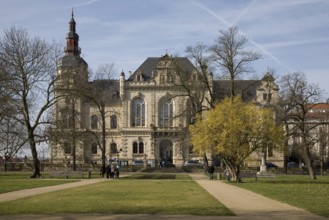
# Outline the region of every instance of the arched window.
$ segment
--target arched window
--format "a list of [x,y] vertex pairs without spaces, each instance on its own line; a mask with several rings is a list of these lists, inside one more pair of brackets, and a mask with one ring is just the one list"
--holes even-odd
[[111,115],[110,120],[110,128],[112,129],[116,129],[117,127],[117,116],[115,115]]
[[137,142],[133,142],[133,154],[137,154],[138,152],[138,146]]
[[140,99],[136,99],[133,101],[132,108],[132,126],[135,127],[140,127],[145,126],[145,104],[144,100]]
[[93,154],[97,154],[97,143],[92,143],[91,148],[91,153]]
[[110,148],[111,155],[112,154],[114,154],[118,152],[117,148],[117,144],[115,143],[111,143]]
[[97,129],[98,127],[98,117],[96,115],[92,115],[91,118],[91,129]]
[[159,119],[160,121],[159,123],[160,127],[172,127],[173,125],[173,101],[171,100],[167,100],[161,103],[160,111],[160,115]]
[[190,99],[187,102],[186,107],[187,105],[187,123],[190,124],[194,124],[196,119],[196,112],[195,107]]
[[63,128],[71,128],[73,127],[73,123],[72,116],[68,113],[71,112],[69,108],[64,108],[62,109],[61,110],[61,116],[62,122],[58,125],[61,126]]
[[137,153],[143,154],[144,152],[144,144],[145,143],[141,142],[139,144],[139,152]]
[[138,142],[133,142],[133,154],[144,154],[144,143],[142,142],[136,143]]

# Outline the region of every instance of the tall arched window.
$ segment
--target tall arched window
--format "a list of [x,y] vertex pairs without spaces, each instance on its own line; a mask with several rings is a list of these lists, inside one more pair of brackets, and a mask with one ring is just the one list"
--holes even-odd
[[133,154],[137,154],[138,152],[138,146],[137,142],[133,142]]
[[98,117],[96,115],[92,115],[91,118],[91,129],[97,129],[98,127]]
[[159,117],[160,122],[159,123],[160,127],[169,127],[173,126],[173,101],[171,100],[166,100],[161,103],[160,112],[160,119]]
[[116,129],[117,127],[117,116],[115,115],[111,115],[110,118],[110,128],[112,129]]
[[132,110],[132,126],[135,127],[140,127],[145,126],[145,104],[144,100],[140,99],[136,99],[133,101]]
[[142,154],[144,153],[144,144],[145,143],[141,142],[139,144],[139,152],[137,153]]
[[194,124],[196,119],[196,113],[195,106],[190,99],[187,102],[186,106],[187,108],[187,123],[190,124]]
[[70,109],[66,107],[67,108],[64,108],[60,110],[61,112],[61,116],[62,124],[61,122],[59,126],[61,126],[63,128],[73,128],[73,124],[72,115],[69,113],[71,113]]

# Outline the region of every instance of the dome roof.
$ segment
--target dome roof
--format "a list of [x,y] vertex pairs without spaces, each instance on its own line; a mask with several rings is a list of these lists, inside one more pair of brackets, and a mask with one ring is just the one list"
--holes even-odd
[[87,69],[88,65],[87,62],[82,58],[80,56],[76,56],[72,54],[67,54],[61,58],[57,61],[57,66],[66,67],[76,66],[79,65],[84,65]]

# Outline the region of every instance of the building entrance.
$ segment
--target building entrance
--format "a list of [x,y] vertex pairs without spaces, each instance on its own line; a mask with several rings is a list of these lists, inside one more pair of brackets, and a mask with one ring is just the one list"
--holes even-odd
[[160,157],[161,161],[168,161],[173,162],[173,143],[171,141],[167,140],[164,140],[160,142]]

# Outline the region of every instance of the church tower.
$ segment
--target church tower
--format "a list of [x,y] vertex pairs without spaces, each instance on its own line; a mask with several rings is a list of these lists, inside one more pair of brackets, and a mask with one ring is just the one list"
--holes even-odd
[[74,19],[74,15],[73,10],[72,8],[72,13],[70,22],[69,23],[69,31],[67,34],[66,40],[66,44],[65,51],[64,49],[65,54],[72,54],[76,56],[80,56],[81,50],[79,47],[78,43],[79,39],[79,35],[76,32],[76,23]]
[[80,57],[81,50],[79,46],[79,36],[76,32],[76,23],[74,19],[73,9],[69,25],[69,31],[66,36],[66,46],[64,49],[65,54],[57,62],[57,68],[56,75],[57,79],[56,83],[55,94],[57,101],[55,105],[54,113],[55,129],[54,127],[55,141],[52,145],[52,155],[58,155],[51,158],[65,158],[64,164],[73,164],[74,171],[78,161],[80,164],[84,152],[77,147],[83,145],[83,140],[79,137],[81,137],[82,128],[86,127],[88,122],[83,115],[86,114],[88,107],[85,103],[83,96],[84,92],[88,91],[88,65],[84,59]]

